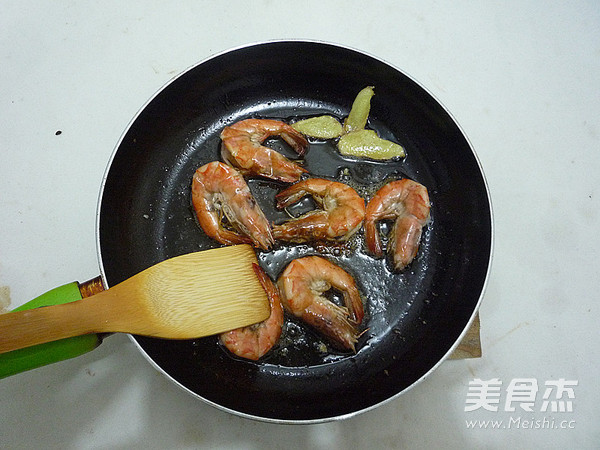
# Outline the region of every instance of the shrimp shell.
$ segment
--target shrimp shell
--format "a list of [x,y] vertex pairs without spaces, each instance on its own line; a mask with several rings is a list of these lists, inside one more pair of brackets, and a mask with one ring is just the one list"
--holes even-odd
[[277,207],[281,209],[291,205],[307,195],[311,195],[321,209],[311,211],[303,215],[273,227],[273,236],[277,239],[290,242],[300,243],[318,240],[335,240],[346,241],[359,230],[365,215],[365,202],[354,189],[344,183],[318,178],[308,178],[292,185],[276,195]]
[[[364,316],[364,312],[361,297],[353,277],[343,269],[324,258],[317,256],[309,256],[292,260],[284,270],[277,281],[280,291],[284,308],[329,339],[334,346],[343,349],[355,351],[355,345],[358,340],[359,334],[357,328]],[[333,287],[343,294],[344,306],[339,306],[326,298],[323,294]]]
[[259,323],[229,331],[220,335],[220,339],[223,344],[229,351],[238,356],[246,359],[257,360],[266,354],[278,341],[281,335],[284,318],[283,307],[278,289],[261,267],[253,263],[253,268],[263,288],[266,292],[271,306],[271,315],[264,321]]
[[245,175],[256,175],[284,182],[292,183],[300,179],[301,175],[307,172],[304,168],[292,161],[273,149],[262,145],[265,139],[271,136],[280,136],[300,155],[304,154],[308,146],[308,142],[302,134],[284,122],[266,119],[247,119],[235,123],[225,128],[221,133],[222,144],[221,155],[224,161],[236,168]]
[[[244,243],[251,243],[255,246],[268,251],[274,243],[270,225],[252,194],[242,175],[235,169],[216,160],[197,169],[194,175],[192,183],[192,202],[200,225],[207,235],[224,244],[230,245]],[[226,229],[222,222],[224,217],[235,230]]]
[[393,256],[394,266],[397,271],[402,270],[413,260],[417,253],[423,228],[429,219],[430,211],[430,205],[428,193],[426,187],[410,179],[402,179],[388,183],[378,190],[372,199],[367,203],[365,222],[365,237],[369,251],[376,257],[380,257],[384,254],[381,239],[377,225],[379,221],[388,219],[396,221],[390,233],[387,251]]

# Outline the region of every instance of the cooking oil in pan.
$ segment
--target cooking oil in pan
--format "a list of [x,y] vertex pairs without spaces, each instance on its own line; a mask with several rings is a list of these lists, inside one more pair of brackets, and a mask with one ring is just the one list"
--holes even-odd
[[[296,244],[278,243],[270,252],[256,251],[259,262],[272,279],[276,280],[290,261],[304,256],[318,255],[329,259],[353,275],[356,281],[365,305],[365,316],[359,331],[363,331],[356,348],[358,354],[367,350],[394,330],[401,334],[402,322],[411,307],[414,294],[414,285],[420,283],[422,269],[411,270],[410,265],[405,273],[394,273],[387,259],[376,259],[369,255],[366,248],[363,229],[360,229],[347,243],[322,243]],[[303,165],[313,177],[321,177],[343,182],[352,186],[367,202],[381,186],[391,179],[405,177],[402,161],[389,161],[385,162],[345,158],[338,153],[333,141],[313,141],[304,158]],[[353,356],[352,352],[343,352],[330,345],[327,341],[296,318],[287,314],[279,342],[258,364],[264,363],[288,367],[304,367],[329,363]],[[284,211],[275,208],[275,195],[286,186],[277,182],[260,179],[250,179],[248,185],[270,222],[280,223],[288,219],[290,214],[297,216],[315,208],[315,203],[308,197]],[[265,144],[284,153],[290,151],[278,140],[270,140]],[[329,293],[331,300],[340,304],[340,298],[333,293]],[[389,224],[382,224],[384,235]],[[426,251],[426,245],[422,244],[420,253]],[[288,152],[286,156],[294,157]]]
[[[258,262],[273,280],[277,279],[289,262],[297,258],[310,255],[319,255],[329,259],[354,276],[364,302],[365,316],[360,329],[363,333],[356,346],[357,354],[337,350],[323,338],[296,318],[287,316],[279,343],[258,362],[245,361],[250,364],[267,364],[293,368],[319,365],[349,358],[360,357],[389,336],[406,335],[405,327],[416,293],[422,288],[428,252],[427,237],[429,231],[425,228],[419,253],[415,262],[401,273],[394,273],[387,259],[375,259],[367,253],[362,227],[347,243],[325,243],[297,244],[277,243],[274,249],[268,252],[257,250]],[[299,157],[281,139],[273,138],[263,144],[275,149],[291,159],[300,160],[312,177],[320,177],[342,182],[353,187],[367,202],[383,184],[392,179],[407,177],[419,180],[419,174],[411,162],[411,142],[401,142],[407,150],[407,157],[401,160],[376,161],[342,156],[336,149],[335,140],[309,139],[310,145],[305,155]],[[251,177],[248,181],[250,189],[270,222],[279,223],[289,219],[289,214],[297,216],[315,208],[315,201],[307,197],[283,211],[276,209],[275,195],[286,187],[285,183]],[[285,109],[274,103],[268,111],[261,111],[264,118],[278,118],[289,123],[324,111],[322,105],[312,110],[306,105]],[[197,164],[204,163],[218,158],[220,142],[216,133],[213,137],[202,145],[203,151],[199,153]],[[393,140],[393,136],[383,127],[375,123],[378,133]],[[327,113],[342,119],[345,115],[327,105]],[[229,117],[225,125],[245,117]],[[390,224],[382,223],[382,230],[385,235]],[[332,293],[329,299],[339,303],[339,298]],[[224,352],[232,358],[237,358],[223,348]]]

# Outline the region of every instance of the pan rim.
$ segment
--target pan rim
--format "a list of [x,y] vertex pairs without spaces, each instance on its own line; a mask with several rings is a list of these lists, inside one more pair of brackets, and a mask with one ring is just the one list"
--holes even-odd
[[211,406],[234,415],[263,422],[282,424],[316,424],[348,419],[376,408],[392,401],[420,384],[446,360],[458,346],[471,326],[479,310],[489,282],[494,253],[495,233],[493,209],[489,186],[480,159],[467,135],[455,117],[441,101],[426,87],[410,74],[387,61],[366,51],[330,41],[303,39],[274,39],[248,43],[226,49],[211,55],[192,65],[175,75],[164,84],[143,104],[125,127],[112,152],[107,164],[102,180],[97,203],[96,218],[96,244],[101,276],[104,286],[109,287],[100,240],[100,222],[102,202],[108,177],[119,149],[127,133],[149,104],[169,86],[187,73],[204,64],[223,55],[248,48],[272,44],[298,43],[315,44],[329,46],[358,53],[388,66],[408,78],[433,99],[449,117],[464,138],[475,160],[485,188],[487,201],[489,206],[490,226],[489,256],[487,262],[487,268],[479,296],[471,315],[460,335],[446,353],[420,377],[408,386],[390,397],[367,407],[347,413],[334,416],[310,419],[284,419],[259,416],[238,411],[221,405],[201,396],[185,386],[175,379],[153,360],[134,337],[130,334],[128,337],[152,366],[180,388]]

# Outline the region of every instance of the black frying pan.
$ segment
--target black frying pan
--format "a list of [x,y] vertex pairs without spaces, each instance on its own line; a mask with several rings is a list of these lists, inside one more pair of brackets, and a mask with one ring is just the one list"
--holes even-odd
[[[417,259],[402,273],[392,275],[387,261],[366,257],[360,235],[352,248],[319,248],[311,246],[284,246],[257,255],[261,264],[274,280],[293,257],[321,253],[353,274],[366,301],[366,331],[360,339],[356,355],[323,348],[327,343],[295,321],[287,321],[280,345],[259,363],[234,358],[220,346],[215,336],[194,341],[172,341],[133,336],[140,349],[157,368],[188,392],[220,408],[247,417],[280,422],[316,422],[353,415],[391,399],[424,377],[449,354],[474,317],[483,290],[491,258],[492,226],[489,197],[480,166],[467,140],[448,112],[415,81],[384,62],[351,49],[321,43],[292,41],[247,46],[215,56],[183,73],[159,92],[142,110],[121,139],[106,175],[99,210],[99,242],[103,279],[109,287],[168,257],[219,246],[197,226],[190,202],[190,184],[194,171],[201,165],[219,158],[220,132],[225,125],[250,117],[288,120],[326,113],[342,118],[347,115],[355,95],[366,85],[376,86],[368,126],[406,147],[407,158],[393,162],[362,161],[339,157],[332,142],[313,142],[303,163],[314,176],[338,179],[346,168],[345,179],[366,195],[387,178],[411,177],[428,187],[432,206],[430,223],[426,226]],[[251,188],[272,221],[284,218],[274,208],[273,196],[283,185],[263,180],[250,180]],[[268,144],[287,152],[284,144],[275,140]]]

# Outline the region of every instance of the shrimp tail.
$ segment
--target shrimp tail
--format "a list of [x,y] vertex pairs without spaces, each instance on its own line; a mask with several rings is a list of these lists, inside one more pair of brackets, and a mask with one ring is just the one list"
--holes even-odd
[[358,341],[359,334],[357,331],[356,324],[352,320],[348,318],[349,312],[347,308],[329,304],[327,307],[328,314],[323,314],[323,309],[310,307],[306,309],[302,316],[302,320],[329,339],[330,343],[335,347],[341,350],[351,350],[356,353],[355,345]]
[[[415,217],[405,217],[396,221],[391,234],[391,243],[389,252],[393,253],[394,265],[397,270],[402,270],[414,259],[418,251],[420,238],[422,233],[422,226]],[[395,248],[395,252],[391,250]]]
[[[311,211],[302,216],[278,225],[273,225],[272,232],[274,239],[297,243],[302,243],[327,239],[328,232],[330,227],[327,221],[328,217],[326,212],[322,211]],[[308,229],[310,232],[306,233]]]
[[282,209],[291,205],[295,203],[305,196],[309,194],[303,186],[307,183],[302,182],[298,182],[289,186],[282,191],[276,194],[275,198],[277,203],[276,205],[278,209]]
[[308,141],[303,135],[298,132],[293,133],[289,132],[282,132],[280,136],[287,144],[291,146],[294,151],[300,156],[304,155],[308,146]]
[[351,291],[349,290],[344,292],[344,302],[347,310],[350,312],[351,322],[357,325],[361,323],[364,317],[364,311],[362,301],[357,291]]
[[249,244],[253,244],[257,245],[253,240],[247,237],[228,230],[218,229],[212,237],[213,237],[221,243],[226,245]]
[[365,233],[367,246],[370,253],[374,256],[378,258],[383,256],[383,251],[381,237],[377,228],[376,222],[372,220],[365,220]]

